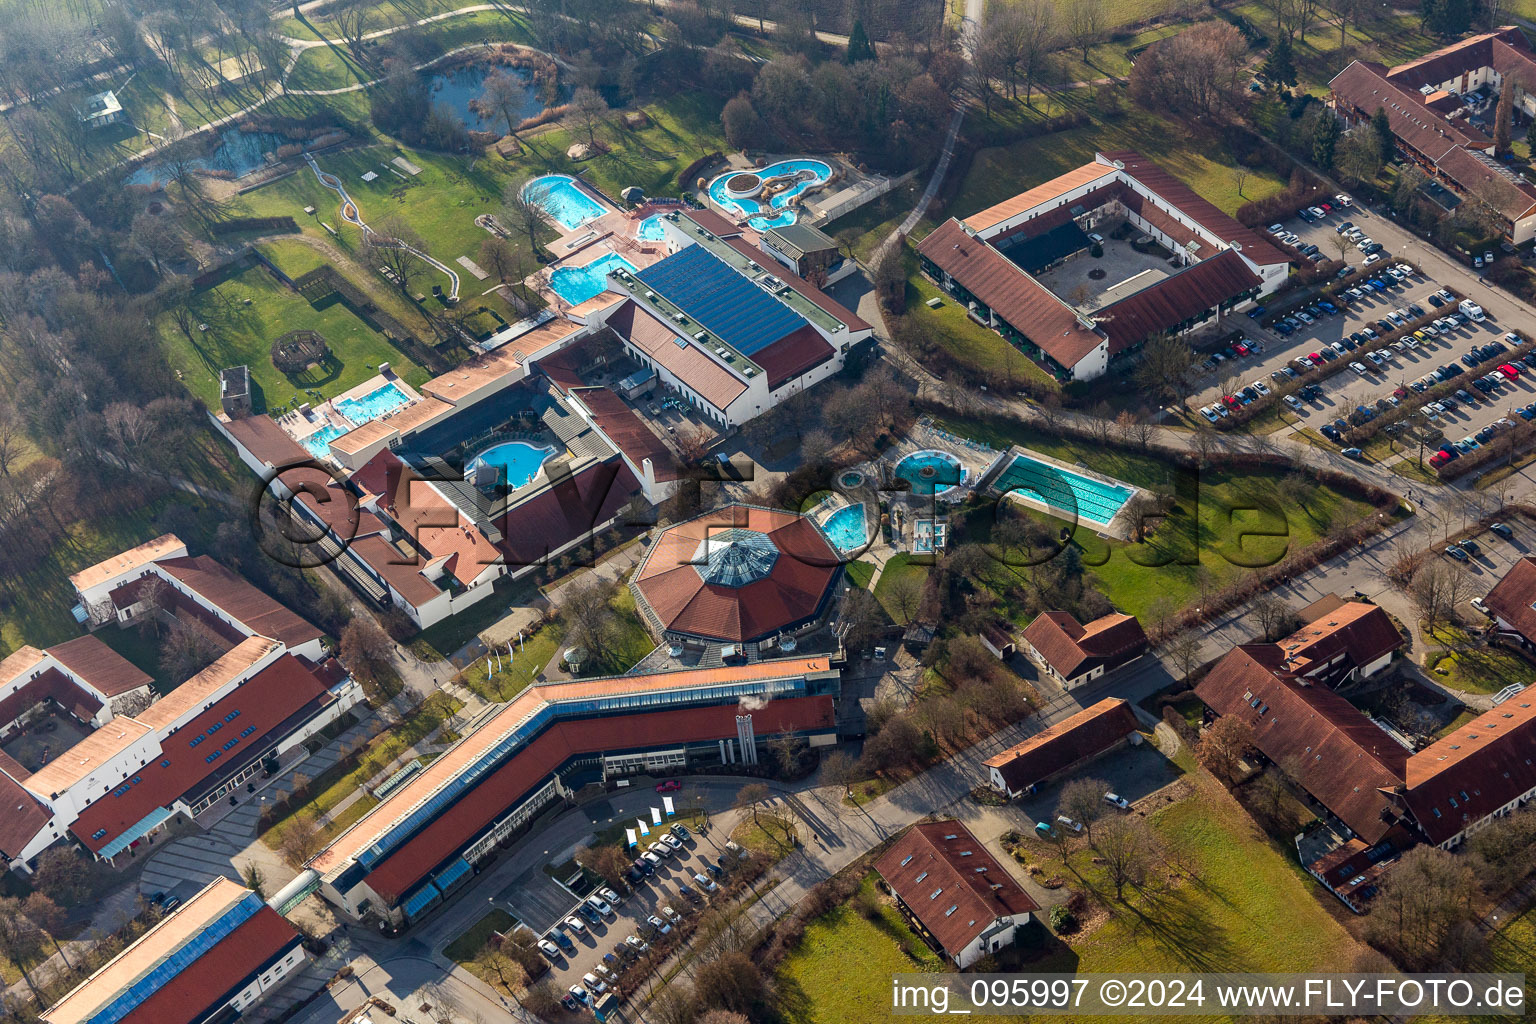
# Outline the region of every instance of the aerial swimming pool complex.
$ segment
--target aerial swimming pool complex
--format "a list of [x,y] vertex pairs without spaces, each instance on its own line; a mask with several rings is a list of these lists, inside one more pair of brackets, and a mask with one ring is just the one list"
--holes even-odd
[[635,274],[636,269],[629,261],[614,253],[610,253],[584,266],[578,267],[564,266],[551,271],[550,286],[560,298],[573,306],[578,305],[598,295],[605,290],[607,275],[614,270],[623,269]]
[[912,493],[925,496],[942,495],[965,482],[966,471],[960,460],[949,453],[931,449],[911,453],[900,460],[895,467],[895,475],[911,485]]
[[497,467],[499,476],[512,488],[520,488],[531,482],[545,462],[555,454],[555,448],[551,446],[538,446],[516,440],[496,445],[482,452],[467,469],[471,474],[475,466],[484,465]]
[[864,547],[869,540],[865,514],[865,507],[861,502],[843,507],[833,513],[821,524],[823,532],[838,550],[843,553],[856,551]]

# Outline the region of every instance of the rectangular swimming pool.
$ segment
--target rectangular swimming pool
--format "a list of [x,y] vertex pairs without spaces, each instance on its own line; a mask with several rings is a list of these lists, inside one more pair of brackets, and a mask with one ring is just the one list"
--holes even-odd
[[409,403],[411,399],[393,380],[358,398],[352,399],[337,399],[333,404],[333,408],[357,427],[365,424]]
[[1106,527],[1136,491],[1127,485],[1102,481],[1018,454],[999,477],[996,486],[1000,493],[1018,492],[1027,497],[1033,498],[1062,513],[1074,514],[1079,520]]

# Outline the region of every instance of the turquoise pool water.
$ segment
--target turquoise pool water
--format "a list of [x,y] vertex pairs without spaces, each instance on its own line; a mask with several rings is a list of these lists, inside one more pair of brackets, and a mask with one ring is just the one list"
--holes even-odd
[[410,397],[392,381],[358,399],[339,399],[333,402],[333,407],[355,425],[361,425],[383,416],[409,403]]
[[583,267],[559,267],[551,273],[551,288],[563,299],[572,305],[577,305],[594,297],[606,289],[606,275],[614,269],[623,268],[634,274],[636,268],[621,256],[610,253]]
[[638,232],[638,239],[645,241],[659,241],[664,240],[665,236],[662,224],[662,218],[660,214],[650,216],[641,221]]
[[536,475],[543,463],[556,453],[552,446],[537,446],[524,442],[507,442],[492,447],[479,454],[466,469],[467,477],[475,465],[482,464],[497,466],[508,485],[514,488],[525,486]]
[[572,230],[604,214],[605,208],[579,188],[571,177],[563,175],[546,175],[530,181],[524,188],[524,195],[542,208],[567,230]]
[[831,165],[819,160],[784,160],[754,171],[765,184],[774,178],[794,174],[801,171],[809,171],[812,176],[773,196],[768,202],[768,212],[756,199],[738,199],[728,196],[725,190],[725,182],[740,171],[731,171],[721,175],[712,181],[709,187],[709,195],[723,207],[749,214],[780,211],[777,216],[752,216],[748,222],[753,229],[761,231],[793,223],[797,220],[797,211],[786,208],[789,203],[808,189],[826,182],[831,176]]
[[1101,526],[1107,525],[1134,493],[1134,489],[1126,485],[1102,482],[1019,454],[999,478],[997,485],[1000,492],[1021,491],[1065,512],[1074,512],[1079,519]]
[[843,553],[857,550],[865,546],[868,540],[864,505],[860,503],[847,506],[836,511],[822,524],[823,531],[836,547]]
[[964,468],[958,459],[947,453],[935,450],[925,450],[910,454],[898,462],[895,471],[896,476],[910,483],[914,494],[929,496],[945,492],[964,481]]
[[303,440],[302,445],[312,456],[318,459],[329,457],[329,443],[342,435],[346,432],[329,423]]

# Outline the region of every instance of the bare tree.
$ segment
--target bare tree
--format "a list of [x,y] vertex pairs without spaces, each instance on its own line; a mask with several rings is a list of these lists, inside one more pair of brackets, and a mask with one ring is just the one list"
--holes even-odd
[[500,118],[506,126],[506,134],[515,138],[517,125],[522,121],[522,112],[528,100],[529,86],[522,78],[498,68],[493,70],[486,76],[479,102],[482,108]]
[[366,252],[370,258],[378,261],[378,265],[388,270],[392,281],[403,295],[411,295],[412,283],[432,268],[416,253],[428,253],[427,244],[420,234],[401,217],[391,216],[379,223],[365,238]]
[[1044,72],[1048,56],[1056,48],[1055,7],[1046,0],[1022,0],[1016,3],[990,5],[981,35],[982,43],[977,52],[987,52],[981,63],[1001,69],[1008,86],[1010,99],[1017,99],[1019,83],[1024,84],[1026,105],[1032,105],[1032,92]]
[[1250,611],[1264,641],[1274,641],[1292,632],[1297,617],[1283,600],[1271,594],[1261,594],[1251,601]]
[[1066,22],[1063,35],[1073,47],[1080,50],[1082,61],[1089,64],[1089,50],[1103,35],[1107,18],[1105,0],[1076,0],[1067,7]]
[[1409,588],[1409,593],[1428,627],[1432,631],[1451,617],[1458,604],[1474,595],[1473,577],[1458,564],[1438,558],[1426,561],[1413,576]]
[[1381,883],[1366,925],[1373,941],[1389,950],[1397,961],[1410,969],[1421,968],[1440,961],[1457,925],[1470,919],[1477,888],[1475,874],[1467,859],[1434,847],[1419,845],[1408,850]]
[[1111,789],[1103,780],[1089,777],[1073,779],[1063,786],[1058,802],[1058,808],[1060,812],[1082,824],[1090,845],[1094,843],[1093,825],[1098,821],[1107,805],[1103,801],[1103,795]]
[[[286,864],[299,871],[320,850],[322,843],[321,830],[314,817],[305,811],[292,816],[284,825],[279,850]],[[295,791],[300,788],[295,779]]]
[[569,106],[571,122],[587,135],[589,145],[596,147],[595,132],[604,123],[609,111],[608,103],[597,90],[584,86],[574,90]]
[[1251,728],[1239,718],[1229,715],[1220,718],[1205,730],[1196,746],[1196,753],[1203,765],[1216,776],[1230,783],[1237,779],[1240,767],[1239,763],[1253,746],[1253,736]]
[[537,234],[545,227],[543,209],[526,192],[529,181],[518,184],[509,185],[504,193],[501,215],[510,231],[526,234],[530,248],[536,256],[541,250]]
[[744,809],[750,807],[754,824],[758,823],[761,804],[769,798],[771,794],[767,785],[761,782],[753,782],[745,785],[738,791],[734,805],[738,808]]
[[40,1001],[44,1001],[26,965],[37,958],[43,947],[43,936],[37,925],[24,914],[21,900],[14,897],[0,897],[0,953],[20,970],[30,989]]
[[1157,851],[1157,840],[1145,819],[1136,815],[1116,815],[1102,822],[1095,836],[1090,841],[1103,867],[1105,876],[1113,887],[1115,899],[1124,903],[1126,887],[1142,888],[1146,882]]
[[361,61],[363,57],[364,41],[375,5],[369,0],[345,0],[340,4],[332,7],[329,12],[329,16],[344,44],[354,59]]
[[1164,646],[1164,653],[1177,671],[1181,679],[1187,679],[1198,665],[1202,648],[1200,636],[1194,631],[1186,631],[1176,636]]
[[916,573],[902,573],[893,577],[882,590],[885,595],[885,605],[902,626],[910,625],[921,607],[925,588],[924,578]]

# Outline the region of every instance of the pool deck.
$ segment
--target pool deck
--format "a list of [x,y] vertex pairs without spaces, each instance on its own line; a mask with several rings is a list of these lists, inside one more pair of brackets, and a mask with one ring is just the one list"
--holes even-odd
[[[1131,540],[1131,531],[1123,505],[1107,524],[1102,525],[1084,518],[1070,510],[1060,508],[1038,498],[1015,491],[1010,491],[1001,496],[1030,508],[1037,509],[1070,523],[1074,522],[1093,530],[1101,537],[1123,541]],[[1143,489],[1077,464],[1070,464],[1034,450],[1015,445],[1004,452],[1004,466],[1010,465],[1016,456],[1023,456],[1033,461],[1050,466],[1065,473],[1091,479],[1110,486],[1125,488],[1131,492],[1126,501],[1127,505],[1142,493]]]
[[304,440],[328,425],[333,426],[345,433],[361,425],[353,422],[336,409],[335,403],[347,400],[358,400],[391,383],[407,396],[409,401],[400,408],[422,401],[422,395],[390,369],[368,379],[328,400],[312,406],[307,413],[295,409],[275,419],[276,423],[296,441],[302,444]]
[[563,233],[561,239],[548,247],[558,258],[552,263],[526,278],[524,284],[544,298],[550,308],[563,312],[576,308],[558,295],[549,284],[553,272],[563,267],[584,267],[610,254],[618,254],[640,271],[668,256],[665,240],[640,240],[639,233],[641,223],[651,216],[677,207],[647,203],[633,211],[611,211],[573,230]]

